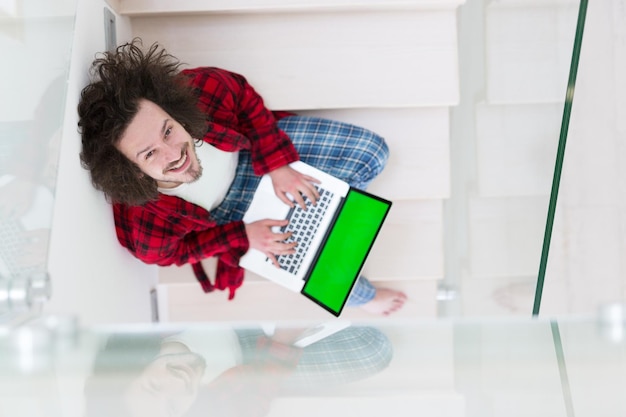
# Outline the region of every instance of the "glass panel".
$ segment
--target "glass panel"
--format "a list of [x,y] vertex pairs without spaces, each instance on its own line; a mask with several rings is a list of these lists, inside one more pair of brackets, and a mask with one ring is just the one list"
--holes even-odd
[[626,202],[624,190],[626,175],[623,162],[626,152],[624,145],[626,102],[624,98],[626,76],[626,45],[624,41],[626,14],[623,1],[589,2],[581,50],[581,54],[560,186],[559,199],[555,216],[553,238],[547,267],[541,314],[570,314],[592,312],[604,304],[626,299],[625,260],[624,254]]
[[21,315],[36,312],[40,304],[49,294],[49,284],[46,269],[48,244],[53,208],[57,166],[64,114],[67,82],[73,33],[76,0],[68,0],[51,2],[43,0],[8,0],[0,3],[0,45],[5,63],[0,70],[0,179],[0,323],[18,319]]
[[[0,415],[13,417],[88,416],[257,416],[378,416],[392,409],[397,416],[427,415],[453,417],[517,416],[558,417],[612,416],[626,414],[626,401],[621,393],[626,382],[626,352],[624,310],[616,321],[600,316],[550,322],[542,319],[410,322],[372,327],[350,326],[299,350],[288,344],[271,344],[261,328],[214,325],[153,326],[79,329],[71,319],[51,318],[32,323],[0,337]],[[301,323],[297,329],[292,322],[277,326],[272,339],[287,341],[308,325]]]
[[532,311],[552,182],[579,6],[578,0],[541,2],[510,0],[491,1],[469,0],[459,8],[459,50],[460,104],[451,109],[451,198],[445,202],[445,234],[446,274],[442,294],[441,315],[481,316],[490,315],[530,315]]

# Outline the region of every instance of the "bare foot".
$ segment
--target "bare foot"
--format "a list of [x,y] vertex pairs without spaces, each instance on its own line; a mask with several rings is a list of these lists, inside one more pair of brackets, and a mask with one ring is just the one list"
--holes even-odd
[[375,297],[369,302],[361,306],[362,309],[371,313],[381,315],[388,315],[400,309],[404,304],[407,298],[407,297],[403,292],[387,288],[377,288]]

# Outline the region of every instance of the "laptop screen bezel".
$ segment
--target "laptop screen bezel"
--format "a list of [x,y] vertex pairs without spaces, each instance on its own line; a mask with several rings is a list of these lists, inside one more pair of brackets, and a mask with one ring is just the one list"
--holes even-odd
[[[357,188],[351,187],[342,201],[340,206],[323,240],[319,250],[306,275],[305,283],[301,291],[302,295],[308,298],[333,315],[339,317],[350,295],[373,246],[387,217],[392,205],[391,201]],[[344,297],[340,307],[337,311],[327,305],[317,297],[308,293],[307,290],[309,283],[309,279],[314,272],[318,261],[329,238],[332,230],[335,225],[346,202],[351,193],[356,193],[377,200],[385,205],[386,209],[370,242],[351,281],[349,288]]]

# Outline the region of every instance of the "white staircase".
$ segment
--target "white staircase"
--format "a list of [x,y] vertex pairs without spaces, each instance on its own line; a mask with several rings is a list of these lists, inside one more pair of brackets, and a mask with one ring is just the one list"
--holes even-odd
[[[456,10],[463,0],[433,1],[279,1],[163,1],[121,0],[112,4],[120,14],[130,19],[131,36],[140,36],[147,46],[157,41],[189,66],[218,66],[243,74],[264,98],[269,108],[313,114],[350,122],[372,129],[385,137],[390,145],[391,156],[387,169],[373,184],[371,190],[394,201],[393,208],[365,267],[364,274],[377,284],[405,289],[411,300],[401,315],[407,317],[436,317],[436,285],[443,277],[443,200],[450,196],[449,108],[459,102],[459,90]],[[238,292],[235,302],[227,302],[224,294],[202,294],[189,267],[162,269],[159,284],[161,319],[178,320],[241,318],[258,318],[259,313],[279,320],[287,310],[291,318],[308,317],[317,309],[296,297],[286,306],[282,288],[248,274],[246,283]]]

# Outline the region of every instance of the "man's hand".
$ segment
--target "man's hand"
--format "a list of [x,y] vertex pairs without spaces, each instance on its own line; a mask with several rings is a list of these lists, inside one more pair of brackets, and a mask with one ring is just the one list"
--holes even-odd
[[272,340],[279,343],[287,345],[293,345],[304,333],[305,329],[301,328],[277,328],[271,338]]
[[245,230],[251,247],[262,252],[269,258],[276,267],[280,267],[275,255],[286,255],[294,253],[297,242],[285,243],[284,241],[291,236],[292,232],[280,233],[275,233],[271,227],[280,227],[288,225],[288,220],[277,220],[265,219],[250,223],[245,225]]
[[306,209],[304,198],[305,195],[314,205],[319,198],[319,193],[314,185],[316,183],[320,183],[320,181],[314,178],[299,172],[286,165],[269,172],[273,184],[274,190],[278,198],[290,207],[293,207],[294,203],[288,198],[287,193],[292,196],[297,204]]

